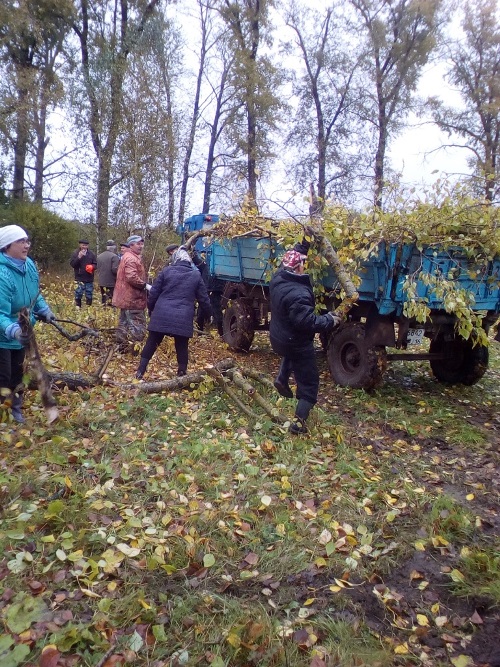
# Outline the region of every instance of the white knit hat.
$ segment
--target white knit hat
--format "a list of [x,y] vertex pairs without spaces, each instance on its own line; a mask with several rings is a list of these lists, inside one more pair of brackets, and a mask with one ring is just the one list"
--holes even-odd
[[14,242],[28,237],[27,233],[24,229],[19,226],[15,225],[9,225],[0,228],[0,250],[2,250],[7,246]]

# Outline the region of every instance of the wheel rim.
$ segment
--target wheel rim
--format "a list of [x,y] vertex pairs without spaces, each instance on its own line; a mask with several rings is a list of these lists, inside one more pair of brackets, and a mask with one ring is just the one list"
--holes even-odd
[[229,324],[229,329],[230,335],[234,337],[237,333],[238,329],[237,317],[233,315],[230,319]]
[[360,366],[361,360],[361,354],[358,346],[351,342],[344,344],[340,352],[340,359],[341,365],[344,371],[351,374],[357,372]]

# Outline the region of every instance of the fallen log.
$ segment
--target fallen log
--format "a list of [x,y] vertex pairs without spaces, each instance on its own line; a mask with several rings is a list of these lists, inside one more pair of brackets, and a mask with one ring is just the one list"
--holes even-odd
[[269,402],[256,390],[254,386],[247,381],[240,372],[233,368],[228,370],[227,374],[237,387],[238,387],[256,403],[259,407],[263,409],[265,413],[269,415],[273,421],[284,423],[289,420],[281,414],[276,408],[270,407]]
[[152,382],[142,382],[141,384],[115,385],[125,389],[135,389],[138,394],[145,393],[156,393],[164,391],[170,391],[187,388],[192,384],[197,384],[201,383],[207,374],[211,374],[209,370],[214,369],[214,372],[219,374],[235,366],[235,361],[231,358],[227,358],[220,361],[212,367],[193,372],[181,377],[178,377],[167,380]]
[[[207,373],[205,369],[188,374],[182,377],[178,377],[167,380],[152,382],[144,382],[140,384],[133,383],[117,383],[101,377],[103,370],[102,366],[97,375],[86,375],[68,372],[58,372],[46,373],[53,387],[59,389],[67,388],[71,390],[89,389],[103,384],[127,390],[134,390],[138,393],[157,393],[163,391],[171,391],[186,388],[193,384],[198,384],[203,381]],[[234,359],[226,358],[215,364],[214,368],[219,372],[227,370],[235,365]],[[35,379],[31,378],[27,388],[35,390],[39,388]],[[109,352],[104,364],[109,360]],[[114,351],[113,347],[110,352]]]
[[223,376],[214,369],[216,368],[210,368],[206,370],[210,376],[213,377],[226,394],[238,408],[242,412],[253,422],[257,421],[258,416],[249,409],[239,398],[230,386],[230,382],[228,378]]
[[[51,373],[47,372],[48,378],[53,389],[59,389],[67,388],[73,391],[81,389],[87,389],[97,386],[102,383],[98,381],[96,377],[83,375],[74,373],[54,372]],[[36,379],[32,377],[29,381],[27,388],[31,390],[38,390],[38,384]]]
[[275,391],[274,385],[271,379],[263,373],[254,369],[249,368],[245,367],[241,367],[240,371],[243,376],[251,379],[256,380],[262,384],[267,388]]

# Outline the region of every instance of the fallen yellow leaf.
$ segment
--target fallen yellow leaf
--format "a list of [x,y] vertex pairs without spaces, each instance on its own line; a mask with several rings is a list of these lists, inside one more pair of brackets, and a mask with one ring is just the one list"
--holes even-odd
[[394,649],[394,653],[397,654],[408,654],[409,652],[408,644],[406,642],[403,644],[397,645]]

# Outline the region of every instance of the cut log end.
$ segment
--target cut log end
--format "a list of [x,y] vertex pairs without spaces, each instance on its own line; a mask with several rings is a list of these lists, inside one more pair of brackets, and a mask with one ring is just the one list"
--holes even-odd
[[46,415],[48,424],[51,425],[55,423],[59,420],[59,411],[57,407],[53,406],[54,407],[50,407],[46,408]]

